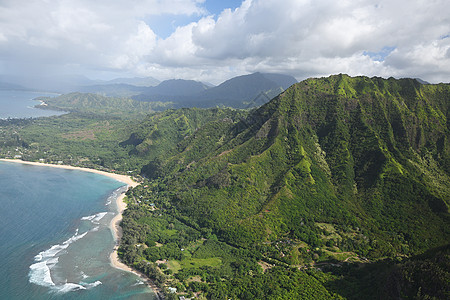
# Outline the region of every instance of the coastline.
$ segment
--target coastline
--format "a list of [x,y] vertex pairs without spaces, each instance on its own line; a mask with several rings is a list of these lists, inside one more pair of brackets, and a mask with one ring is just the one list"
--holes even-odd
[[123,201],[125,197],[125,193],[123,193],[118,197],[116,198],[116,202],[118,213],[110,222],[110,227],[112,231],[115,244],[113,251],[110,255],[110,259],[111,265],[115,268],[125,271],[133,273],[141,278],[154,293],[157,299],[162,299],[161,296],[162,292],[160,288],[154,284],[154,282],[145,275],[121,262],[118,256],[118,251],[120,239],[122,235],[122,230],[120,226],[120,221],[121,223],[123,217],[122,213],[126,208],[127,204]]
[[0,161],[18,163],[30,165],[50,167],[65,169],[73,170],[77,170],[81,171],[94,173],[112,178],[116,180],[124,183],[132,187],[137,187],[138,183],[132,180],[130,176],[112,173],[107,172],[94,169],[79,167],[72,166],[68,165],[60,165],[44,163],[36,162],[25,161],[18,159],[0,159]]
[[118,197],[116,198],[116,202],[118,213],[110,222],[110,227],[112,231],[115,243],[113,251],[110,255],[110,259],[111,265],[115,268],[125,271],[133,273],[138,276],[146,282],[147,286],[151,288],[158,299],[162,299],[160,297],[161,289],[154,284],[153,281],[143,274],[136,270],[135,270],[121,262],[118,256],[118,252],[119,242],[122,235],[122,230],[120,226],[120,223],[123,217],[122,216],[123,211],[126,209],[126,204],[123,200],[125,197],[125,193],[123,193]]
[[[120,225],[122,218],[122,214],[126,207],[126,203],[124,202],[125,194],[124,192],[116,198],[117,211],[119,211],[110,222],[110,228],[112,232],[115,243],[113,251],[110,255],[110,263],[112,267],[125,271],[133,273],[143,279],[146,283],[153,291],[156,297],[160,300],[160,294],[161,290],[148,278],[143,274],[122,263],[119,259],[117,250],[118,250],[119,243],[122,233]],[[29,165],[49,167],[72,170],[76,170],[93,173],[109,177],[118,181],[125,183],[129,187],[135,187],[139,184],[133,180],[130,176],[118,174],[88,168],[69,166],[71,165],[58,165],[45,163],[25,161],[18,159],[0,159],[0,161],[24,164]]]

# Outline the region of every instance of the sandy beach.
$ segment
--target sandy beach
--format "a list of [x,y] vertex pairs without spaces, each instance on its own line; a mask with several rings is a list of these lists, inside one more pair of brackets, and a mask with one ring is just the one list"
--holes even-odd
[[130,176],[112,173],[107,172],[93,169],[78,167],[76,167],[68,165],[60,165],[43,163],[37,162],[33,162],[25,161],[17,159],[0,159],[0,161],[11,162],[31,165],[52,167],[64,169],[77,170],[94,173],[102,175],[107,176],[121,182],[125,183],[130,186],[134,187],[138,185]]
[[123,192],[116,200],[117,205],[118,213],[111,221],[110,226],[112,230],[113,236],[116,243],[114,247],[114,251],[110,254],[111,265],[116,268],[135,273],[140,276],[140,274],[131,268],[120,261],[118,255],[117,251],[122,232],[120,226],[119,226],[122,219],[122,213],[126,208],[126,204],[123,200],[125,196]]
[[126,208],[126,204],[123,200],[125,197],[125,192],[116,199],[117,208],[119,213],[111,220],[110,226],[112,230],[114,238],[116,242],[114,249],[110,256],[111,265],[116,268],[126,271],[131,272],[141,277],[153,291],[158,299],[161,299],[160,295],[161,293],[161,289],[155,285],[153,281],[143,274],[131,268],[120,261],[118,255],[118,251],[119,243],[122,233],[121,227],[119,226],[122,219],[122,213]]

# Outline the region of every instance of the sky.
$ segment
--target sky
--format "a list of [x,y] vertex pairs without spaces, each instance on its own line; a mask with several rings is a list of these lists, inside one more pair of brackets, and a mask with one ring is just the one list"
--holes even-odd
[[0,74],[34,77],[41,77],[64,74],[84,75],[92,79],[111,79],[117,77],[151,76],[160,80],[175,78],[190,79],[218,84],[232,77],[257,72],[290,74],[299,80],[341,73],[370,76],[419,78],[433,83],[450,82],[450,6],[447,0],[247,0],[243,1],[205,0],[0,0]]

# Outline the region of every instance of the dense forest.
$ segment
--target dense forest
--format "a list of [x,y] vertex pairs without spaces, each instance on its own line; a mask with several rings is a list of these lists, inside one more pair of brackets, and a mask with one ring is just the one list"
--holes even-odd
[[403,298],[444,299],[450,297],[449,223],[450,187],[449,84],[424,85],[413,79],[387,79],[336,75],[327,78],[309,79],[294,85],[261,107],[249,111],[224,108],[202,109],[190,108],[151,112],[157,105],[110,101],[108,108],[121,107],[123,114],[111,114],[98,108],[98,97],[91,101],[82,93],[68,97],[72,102],[58,99],[58,106],[73,113],[57,117],[23,120],[5,120],[0,123],[0,153],[4,158],[19,155],[22,159],[64,163],[116,171],[140,176],[142,184],[127,192],[128,207],[122,220],[123,233],[119,253],[122,261],[146,274],[165,290],[168,299],[180,296],[216,299],[395,299]]

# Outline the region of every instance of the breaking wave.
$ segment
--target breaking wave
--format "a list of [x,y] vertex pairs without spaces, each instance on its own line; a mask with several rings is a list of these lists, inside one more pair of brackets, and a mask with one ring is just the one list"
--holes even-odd
[[94,215],[83,217],[82,216],[81,220],[86,221],[86,220],[90,221],[95,224],[99,224],[99,222],[104,216],[108,214],[108,212],[102,212]]
[[[74,235],[62,243],[51,246],[49,249],[42,251],[34,257],[35,262],[29,268],[29,282],[38,285],[50,288],[54,292],[61,294],[73,291],[90,289],[103,283],[100,281],[96,281],[92,283],[81,282],[77,283],[66,282],[61,284],[57,284],[53,281],[51,273],[52,268],[58,263],[60,255],[73,243],[83,238],[89,231],[80,234],[77,229]],[[81,218],[83,220],[88,220],[94,223],[96,223],[108,213],[99,213],[95,215]],[[84,273],[83,279],[88,278]]]
[[128,190],[128,186],[122,186],[112,192],[110,196],[108,197],[105,205],[109,205],[123,193]]

